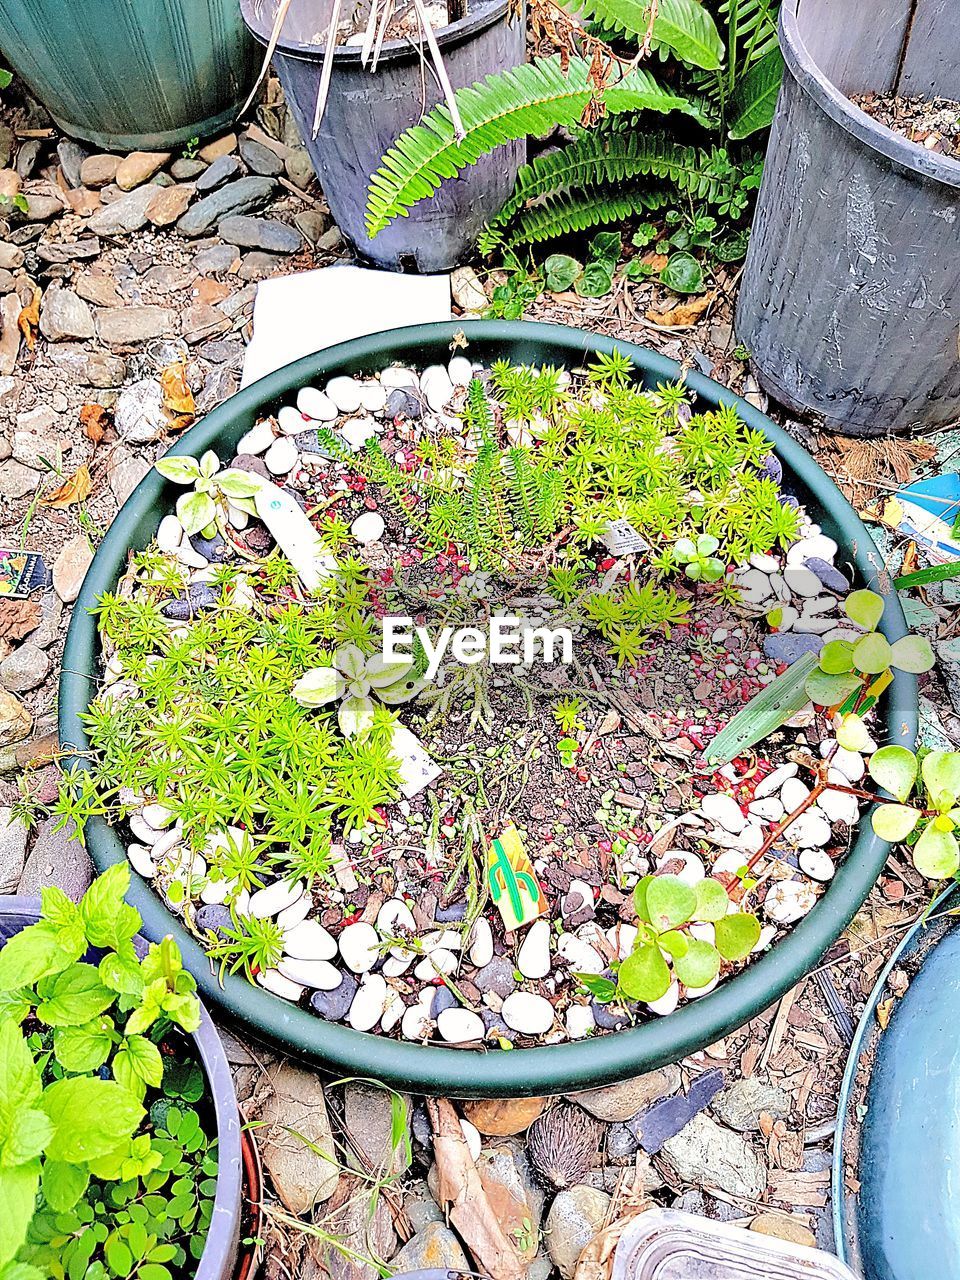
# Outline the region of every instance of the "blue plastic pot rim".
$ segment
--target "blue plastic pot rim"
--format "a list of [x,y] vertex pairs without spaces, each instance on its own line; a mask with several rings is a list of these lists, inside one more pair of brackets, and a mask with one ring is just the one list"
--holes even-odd
[[914,173],[920,180],[935,181],[952,188],[960,188],[960,161],[934,153],[887,128],[861,110],[835,86],[817,64],[808,50],[800,32],[798,12],[802,0],[786,0],[780,11],[780,45],[788,70],[800,88],[817,103],[827,116],[866,147],[880,154],[895,164]]
[[[711,1043],[769,1007],[813,967],[858,911],[883,867],[890,846],[875,835],[865,814],[856,840],[821,900],[783,941],[710,993],[669,1015],[621,1032],[557,1045],[485,1052],[422,1045],[359,1032],[347,1026],[322,1020],[235,975],[218,976],[200,945],[167,909],[149,885],[133,872],[129,898],[144,918],[144,933],[153,938],[172,932],[205,998],[249,1031],[341,1074],[372,1074],[398,1088],[452,1096],[515,1097],[575,1091],[623,1079],[677,1060]],[[450,321],[393,330],[354,340],[300,359],[244,389],[179,438],[170,455],[198,455],[215,444],[225,427],[249,428],[264,408],[276,405],[289,390],[336,371],[378,370],[398,360],[427,363],[447,358],[461,334],[485,349],[527,360],[561,360],[576,368],[591,354],[619,352],[631,358],[644,376],[653,381],[683,380],[708,403],[733,406],[744,421],[770,438],[781,460],[828,512],[841,531],[860,574],[887,597],[882,629],[891,641],[907,633],[902,610],[869,532],[829,478],[796,442],[746,401],[702,375],[682,370],[676,361],[636,345],[562,326],[526,322]],[[112,590],[140,527],[150,520],[150,538],[157,528],[160,496],[175,489],[153,471],[137,487],[106,534],[76,602],[66,644],[60,690],[60,736],[67,750],[88,748],[80,717],[96,685],[97,631],[89,611],[100,591]],[[916,677],[899,674],[886,697],[886,729],[889,739],[912,747],[917,729]],[[98,869],[127,858],[118,835],[97,818],[86,825],[88,848]]]

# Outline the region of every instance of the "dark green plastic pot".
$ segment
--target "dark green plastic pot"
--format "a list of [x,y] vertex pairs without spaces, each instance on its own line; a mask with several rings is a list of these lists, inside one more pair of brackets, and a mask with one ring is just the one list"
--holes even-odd
[[0,0],[0,44],[6,64],[21,78],[67,134],[108,150],[167,150],[222,131],[232,124],[252,85],[258,66],[258,50],[242,21],[236,0],[57,0]]
[[[813,967],[859,909],[884,864],[888,849],[865,820],[854,846],[819,903],[789,936],[741,973],[670,1015],[628,1030],[584,1041],[524,1050],[479,1052],[399,1042],[323,1021],[238,977],[225,977],[221,985],[203,951],[145,882],[134,875],[130,899],[142,914],[148,936],[173,932],[205,998],[251,1031],[302,1058],[346,1074],[374,1075],[395,1087],[456,1096],[516,1096],[563,1092],[592,1087],[651,1070],[710,1044],[767,1008]],[[171,453],[197,456],[212,446],[228,459],[238,439],[266,412],[275,412],[300,386],[341,373],[373,372],[397,361],[421,366],[449,359],[453,337],[461,329],[469,336],[468,355],[487,362],[500,357],[576,367],[593,353],[620,351],[632,360],[647,386],[681,377],[677,363],[647,349],[569,328],[531,322],[437,323],[372,335],[305,357],[244,389],[180,438]],[[172,509],[178,489],[153,471],[132,494],[102,542],[78,597],[66,645],[60,691],[60,734],[66,749],[89,746],[79,718],[97,688],[98,641],[95,621],[87,612],[101,592],[113,590],[131,549],[142,549],[154,536],[160,517]],[[790,486],[802,495],[813,515],[844,550],[864,583],[889,592],[881,558],[860,519],[810,456],[755,408],[706,377],[688,372],[685,380],[703,406],[730,405],[773,442]],[[915,739],[917,716],[916,682],[910,675],[897,675],[884,707],[887,740],[911,746]],[[86,827],[90,854],[100,870],[126,856],[119,837],[100,819]],[[906,633],[904,618],[895,594],[889,595],[882,628],[891,641]]]

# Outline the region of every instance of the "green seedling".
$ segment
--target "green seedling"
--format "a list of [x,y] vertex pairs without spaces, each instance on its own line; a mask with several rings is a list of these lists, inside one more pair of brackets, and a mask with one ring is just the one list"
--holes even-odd
[[695,582],[702,581],[708,583],[717,581],[725,574],[725,564],[715,554],[721,545],[719,539],[709,534],[699,534],[695,541],[688,538],[683,538],[677,541],[672,551],[677,562],[685,566],[684,571],[686,577]]
[[236,468],[221,469],[219,459],[213,451],[208,451],[198,460],[188,456],[174,456],[161,458],[153,465],[161,475],[177,484],[192,486],[192,491],[179,497],[176,504],[177,517],[189,536],[202,533],[211,534],[216,530],[218,515],[224,515],[227,501],[251,515],[258,515],[253,496],[264,482],[259,475]]
[[919,871],[929,879],[941,879],[954,875],[960,867],[960,846],[957,835],[960,824],[960,752],[931,751],[919,759],[911,750],[898,746],[886,746],[874,753],[868,762],[869,774],[877,784],[894,797],[896,802],[883,802],[875,809],[872,819],[873,828],[880,837],[891,842],[909,841],[912,845],[913,861]]

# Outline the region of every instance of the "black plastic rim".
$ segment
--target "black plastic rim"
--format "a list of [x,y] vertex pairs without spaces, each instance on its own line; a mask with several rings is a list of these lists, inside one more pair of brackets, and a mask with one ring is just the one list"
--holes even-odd
[[[884,864],[889,848],[863,819],[858,837],[821,900],[781,943],[714,991],[669,1015],[627,1030],[577,1042],[527,1049],[482,1052],[400,1042],[324,1021],[235,975],[218,980],[202,948],[142,878],[132,871],[129,899],[140,911],[148,937],[174,934],[205,998],[246,1029],[305,1060],[344,1074],[374,1075],[394,1087],[459,1097],[514,1097],[577,1091],[629,1077],[677,1060],[733,1031],[777,1000],[817,963],[861,906]],[[837,541],[863,581],[888,597],[881,629],[892,642],[907,632],[904,616],[877,549],[858,516],[811,456],[757,409],[706,376],[682,371],[675,361],[639,346],[575,329],[529,322],[472,321],[435,323],[370,335],[302,358],[245,388],[180,437],[169,455],[197,455],[219,444],[221,456],[230,457],[237,440],[266,411],[275,411],[293,390],[334,373],[374,372],[398,361],[422,366],[449,359],[458,335],[468,335],[470,356],[579,366],[591,354],[619,352],[631,359],[646,385],[683,378],[702,406],[728,405],[770,439],[789,479],[801,488],[814,516]],[[83,584],[67,635],[59,701],[60,737],[66,751],[84,751],[90,745],[79,718],[97,689],[98,636],[90,610],[100,593],[113,589],[125,568],[128,551],[141,549],[152,539],[161,516],[172,508],[177,488],[152,470],[129,498],[103,540]],[[917,729],[916,677],[898,673],[884,705],[887,741],[913,746]],[[118,835],[100,818],[86,824],[87,846],[99,871],[127,857]]]

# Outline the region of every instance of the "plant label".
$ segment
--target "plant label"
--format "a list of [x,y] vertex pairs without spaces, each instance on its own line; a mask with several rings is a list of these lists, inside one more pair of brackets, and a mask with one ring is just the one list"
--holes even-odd
[[47,584],[48,573],[45,562],[39,554],[10,549],[0,549],[0,596],[7,598],[26,598],[34,590]]
[[619,556],[649,550],[649,543],[638,532],[629,521],[623,518],[608,521],[602,540],[612,555]]
[[432,760],[415,734],[398,722],[394,728],[392,738],[392,748],[399,759],[400,769],[400,789],[405,799],[412,799],[443,774],[443,769]]
[[329,553],[320,536],[291,495],[270,482],[264,482],[254,495],[257,513],[284,553],[296,569],[305,589],[312,592],[317,589],[323,578],[336,568],[336,561]]
[[546,913],[548,905],[530,860],[515,826],[509,825],[498,838],[493,839],[487,853],[487,881],[491,897],[500,912],[506,930],[510,932]]

